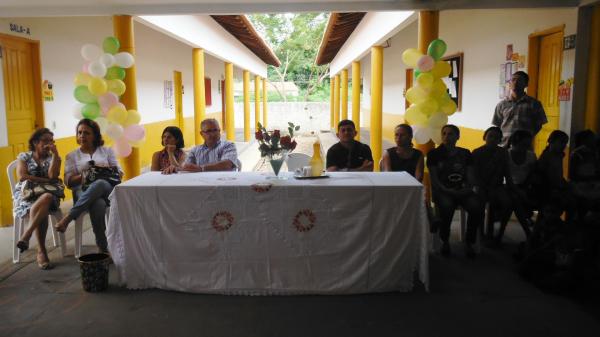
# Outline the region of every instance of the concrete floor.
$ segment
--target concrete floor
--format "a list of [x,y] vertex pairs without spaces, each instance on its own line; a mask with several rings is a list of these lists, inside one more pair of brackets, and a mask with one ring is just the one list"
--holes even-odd
[[[511,225],[508,232],[508,243],[503,251],[484,249],[476,260],[466,259],[458,242],[453,247],[453,256],[447,259],[433,253],[430,260],[431,290],[428,294],[420,287],[409,293],[387,293],[370,295],[251,297],[189,294],[158,290],[128,290],[117,286],[115,271],[111,266],[110,289],[103,293],[87,293],[82,290],[78,265],[73,256],[59,257],[59,249],[52,250],[50,258],[57,267],[49,271],[41,271],[33,261],[33,253],[25,254],[23,263],[17,265],[5,264],[0,267],[0,336],[230,336],[512,336],[597,336],[600,331],[600,316],[597,309],[597,296],[589,302],[545,293],[520,278],[515,272],[510,253],[520,236],[518,225]],[[84,236],[84,251],[93,252],[93,234],[89,229]],[[71,239],[68,248],[74,247]]]

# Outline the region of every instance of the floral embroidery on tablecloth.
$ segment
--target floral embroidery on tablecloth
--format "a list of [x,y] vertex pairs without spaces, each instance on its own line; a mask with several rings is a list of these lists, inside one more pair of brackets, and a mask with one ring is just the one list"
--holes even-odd
[[295,215],[293,221],[293,225],[298,232],[306,232],[311,230],[315,226],[316,220],[316,215],[309,209],[302,209]]
[[221,232],[229,230],[232,225],[233,225],[234,219],[233,215],[229,212],[225,211],[221,211],[216,213],[213,217],[212,222],[212,226],[217,232]]
[[251,185],[251,187],[253,190],[254,191],[260,193],[268,192],[270,190],[273,185],[269,183],[258,183]]

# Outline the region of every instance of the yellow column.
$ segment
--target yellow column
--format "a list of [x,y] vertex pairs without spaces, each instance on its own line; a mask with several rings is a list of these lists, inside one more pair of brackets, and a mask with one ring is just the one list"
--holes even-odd
[[255,76],[254,80],[255,96],[255,128],[257,132],[258,130],[258,124],[260,121],[260,104],[261,100],[260,99],[260,76],[256,75]]
[[600,131],[600,80],[600,64],[598,61],[600,58],[600,5],[595,5],[592,14],[590,32],[590,41],[588,70],[586,106],[585,113],[585,128],[590,129],[597,133]]
[[180,71],[174,71],[173,81],[174,93],[174,100],[175,120],[176,124],[183,132],[184,128],[183,121],[182,93],[182,75]]
[[334,96],[335,90],[335,81],[334,77],[330,77],[330,126],[331,130],[336,128],[335,123],[335,116],[334,118],[335,112],[334,106],[335,98],[335,94]]
[[243,70],[243,86],[244,108],[244,141],[249,142],[251,138],[250,113],[250,105],[249,88],[250,74],[248,70]]
[[333,128],[337,131],[338,124],[340,120],[340,75],[336,75],[335,77],[334,90],[334,124]]
[[[419,11],[418,28],[418,49],[422,54],[427,54],[427,49],[430,43],[434,40],[438,38],[439,30],[439,11]],[[417,148],[423,152],[423,154],[427,154],[427,153],[436,146],[431,140],[427,144],[417,144]]]
[[[115,37],[120,41],[120,52],[128,52],[135,57],[135,46],[132,15],[113,15],[113,29]],[[137,110],[136,68],[135,63],[132,67],[125,69],[126,75],[124,82],[126,86],[126,91],[120,98],[120,102],[123,103],[128,110]],[[127,157],[121,159],[122,166],[125,174],[124,177],[125,180],[138,176],[140,173],[140,159],[139,148],[133,147],[131,154]]]
[[267,99],[267,94],[266,83],[267,79],[266,78],[262,78],[262,88],[263,98],[263,125],[266,129],[267,127],[268,118]]
[[356,140],[360,140],[360,90],[361,78],[360,61],[354,61],[352,64],[352,119],[356,126],[357,131]]
[[229,62],[225,62],[225,100],[226,104],[225,109],[225,125],[226,139],[229,141],[235,141],[234,115],[234,108],[233,85],[233,64]]
[[382,154],[382,108],[383,76],[383,48],[380,46],[375,46],[371,48],[371,104],[370,137],[370,145],[374,161],[374,171],[379,171],[379,164]]
[[341,75],[341,119],[344,120],[348,119],[348,71],[347,69],[343,69]]
[[204,50],[199,48],[194,48],[192,52],[193,66],[194,97],[194,137],[196,145],[203,143],[203,139],[200,134],[200,122],[205,119],[206,104],[205,89],[205,80],[204,57]]

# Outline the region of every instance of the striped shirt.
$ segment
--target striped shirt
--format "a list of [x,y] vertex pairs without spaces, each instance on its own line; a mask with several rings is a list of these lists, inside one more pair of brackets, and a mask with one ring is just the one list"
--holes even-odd
[[185,162],[197,165],[211,164],[219,162],[224,160],[228,160],[232,162],[234,169],[238,167],[237,151],[235,145],[231,142],[219,140],[213,148],[210,148],[204,144],[197,146],[191,149]]
[[530,132],[534,136],[537,134],[543,124],[547,123],[547,118],[545,112],[541,103],[534,98],[524,94],[522,97],[516,100],[506,99],[497,104],[492,122],[492,125],[499,126],[503,133],[503,138],[501,144],[503,146],[507,144],[508,140],[514,131],[519,130],[525,130]]

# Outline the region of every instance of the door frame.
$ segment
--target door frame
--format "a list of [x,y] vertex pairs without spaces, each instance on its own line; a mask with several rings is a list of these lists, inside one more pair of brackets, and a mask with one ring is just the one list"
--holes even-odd
[[[529,56],[527,68],[529,77],[529,81],[528,85],[527,94],[533,98],[537,98],[538,79],[539,71],[539,65],[540,51],[541,39],[545,36],[561,32],[564,38],[564,30],[567,25],[564,24],[556,26],[540,31],[529,34],[528,39],[528,50]],[[560,74],[562,71],[562,57],[559,72]]]
[[[35,119],[34,128],[39,128],[45,126],[45,117],[42,93],[42,71],[41,67],[40,44],[40,40],[33,40],[21,37],[0,33],[0,45],[3,40],[10,40],[28,43],[31,47],[32,63],[32,70],[33,80],[32,78],[35,115]],[[7,66],[4,60],[1,65],[3,68],[4,74],[7,75]],[[6,83],[8,80],[5,75],[5,91],[8,86]],[[5,59],[4,55],[1,59]],[[4,91],[3,95],[7,95]],[[3,49],[1,52],[4,53]]]

